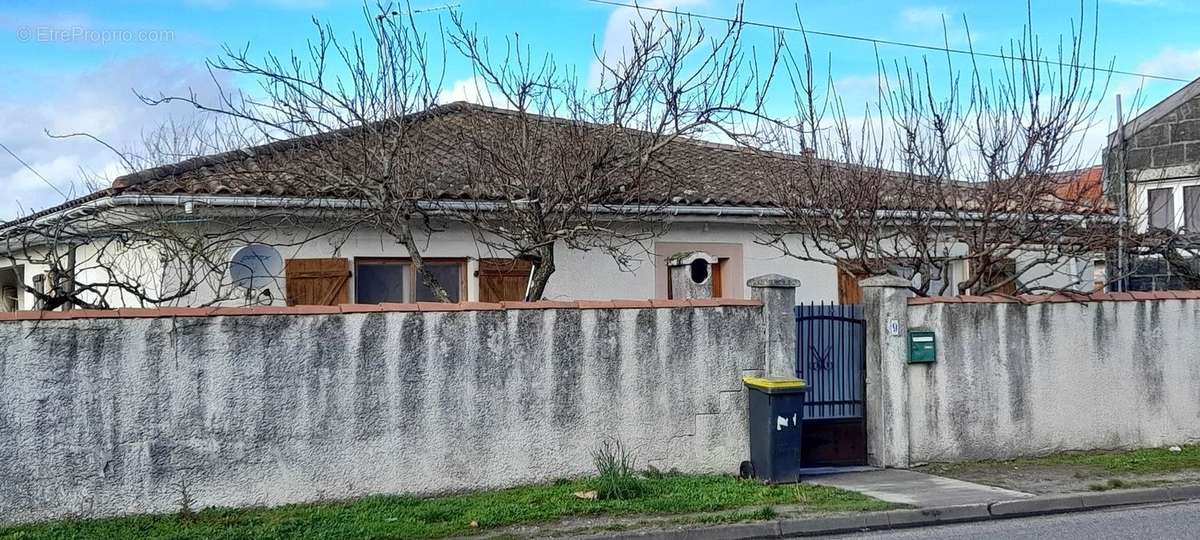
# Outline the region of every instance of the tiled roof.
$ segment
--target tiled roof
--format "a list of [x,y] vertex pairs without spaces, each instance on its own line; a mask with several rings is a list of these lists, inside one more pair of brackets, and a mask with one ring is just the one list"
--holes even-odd
[[[291,197],[342,196],[336,183],[321,185],[288,179],[289,172],[296,164],[281,164],[297,152],[329,144],[345,144],[349,138],[342,131],[336,136],[321,135],[282,141],[251,149],[198,158],[117,178],[112,187],[118,192],[163,195],[223,195]],[[794,161],[794,157],[752,152],[734,147],[689,139],[676,139],[662,149],[654,168],[660,178],[670,177],[670,185],[650,197],[652,203],[728,206],[770,205],[770,197],[763,190],[763,181],[782,165]],[[423,161],[420,167],[427,177],[425,198],[433,199],[487,199],[487,193],[475,193],[465,180],[463,141],[486,141],[489,136],[502,137],[516,126],[516,112],[460,102],[438,107],[409,117],[411,122],[405,132],[414,147],[413,154]],[[548,131],[579,129],[579,125],[548,117],[535,117]],[[635,138],[639,133],[628,130]]]
[[[362,192],[338,178],[351,178],[359,171],[347,170],[355,160],[321,158],[333,153],[372,152],[376,148],[349,129],[278,141],[265,145],[195,158],[118,177],[112,187],[0,226],[11,226],[110,195],[148,195],[325,198],[352,198]],[[729,207],[769,207],[777,205],[772,190],[782,172],[806,163],[795,155],[751,151],[743,148],[678,137],[657,152],[651,175],[636,198],[637,203]],[[472,187],[467,180],[464,140],[474,147],[510,148],[509,132],[521,125],[517,112],[460,102],[437,107],[405,117],[405,158],[410,161],[408,169],[424,179],[417,197],[430,200],[485,200],[495,197],[477,183]],[[606,126],[573,122],[551,117],[532,116],[536,121],[523,124],[541,130],[540,137],[568,137],[582,129],[611,129]],[[819,159],[812,161],[831,177],[851,171],[845,164]],[[922,205],[923,196],[898,196],[900,210]],[[556,159],[547,149],[571,151],[569,146],[547,144],[542,150],[541,159]],[[619,130],[619,136],[631,141],[646,134],[631,130]],[[883,170],[882,175],[899,179],[903,174]],[[971,189],[970,183],[953,183],[952,188]],[[903,192],[904,181],[894,183]],[[370,164],[379,160],[363,159]]]
[[1090,204],[1095,205],[1099,208],[1107,208],[1111,206],[1104,196],[1102,181],[1103,173],[1103,166],[1098,165],[1058,174],[1060,185],[1054,193],[1063,200],[1083,204]]

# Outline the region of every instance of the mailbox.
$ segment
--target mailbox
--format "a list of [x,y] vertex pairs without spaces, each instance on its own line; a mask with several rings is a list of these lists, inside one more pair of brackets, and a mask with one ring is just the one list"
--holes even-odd
[[908,332],[909,350],[909,363],[932,363],[936,361],[936,342],[934,332],[926,330],[911,330]]

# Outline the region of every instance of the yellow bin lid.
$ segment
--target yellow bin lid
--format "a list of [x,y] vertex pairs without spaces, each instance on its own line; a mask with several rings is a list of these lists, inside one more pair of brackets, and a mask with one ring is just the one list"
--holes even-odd
[[804,390],[807,386],[805,381],[797,378],[777,377],[758,377],[746,376],[742,378],[744,384],[748,386],[764,390]]

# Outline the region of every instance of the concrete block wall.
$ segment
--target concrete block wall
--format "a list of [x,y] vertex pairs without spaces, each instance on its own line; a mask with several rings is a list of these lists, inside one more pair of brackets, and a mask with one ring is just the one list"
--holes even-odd
[[436,304],[291,308],[134,310],[0,314],[0,519],[15,522],[79,515],[92,516],[177,510],[178,486],[185,483],[199,506],[271,505],[383,493],[431,493],[501,487],[592,473],[591,452],[606,438],[618,438],[636,452],[640,465],[694,472],[733,472],[748,455],[743,375],[764,373],[766,335],[762,302],[751,300],[698,300],[690,301],[543,302],[528,304]]
[[1163,168],[1200,163],[1200,98],[1194,98],[1181,104],[1168,114],[1141,130],[1129,140],[1126,158],[1127,169],[1132,171]]

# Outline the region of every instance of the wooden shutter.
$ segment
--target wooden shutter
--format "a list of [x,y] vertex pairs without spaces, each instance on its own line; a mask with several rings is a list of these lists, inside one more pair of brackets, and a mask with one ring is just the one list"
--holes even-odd
[[524,300],[527,282],[532,266],[529,261],[513,259],[479,259],[479,272],[480,302],[520,301]]
[[[1016,261],[1012,259],[990,263],[983,271],[983,276],[978,283],[975,294],[994,294],[1013,295],[1017,294],[1018,288],[1017,280],[1011,279],[1017,272]],[[991,287],[1003,283],[996,290],[986,291]]]
[[859,284],[859,280],[863,277],[859,274],[850,272],[840,266],[837,268],[838,288],[838,304],[861,304],[863,300],[862,290]]
[[722,268],[727,259],[719,259],[718,262],[710,266],[712,290],[712,298],[724,298]]
[[286,298],[288,305],[336,305],[350,302],[348,282],[351,276],[349,260],[344,258],[321,258],[319,259],[290,259],[285,262]]

